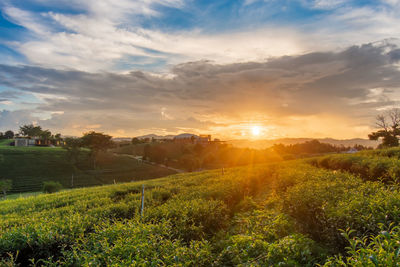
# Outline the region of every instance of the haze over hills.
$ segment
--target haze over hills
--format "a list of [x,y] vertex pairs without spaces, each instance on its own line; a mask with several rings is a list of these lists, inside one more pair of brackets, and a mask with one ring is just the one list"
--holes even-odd
[[[276,144],[281,144],[288,145],[302,143],[313,140],[317,140],[323,143],[326,143],[338,146],[348,146],[361,145],[376,148],[380,142],[378,141],[360,138],[344,139],[336,139],[326,137],[328,138],[289,138],[267,139],[254,140],[248,139],[243,139],[225,140],[230,144],[237,147],[243,148],[247,147],[249,148],[262,149],[270,147]],[[177,135],[169,135],[161,136],[163,135],[150,134],[136,137],[136,138],[143,139],[147,138],[152,139],[172,139],[175,137],[185,137],[189,138],[192,136],[197,136],[199,135],[188,133],[185,133]],[[133,138],[127,137],[119,138],[114,138],[114,140],[119,141],[129,141]]]
[[279,139],[275,139],[253,140],[230,140],[227,142],[237,147],[242,147],[257,148],[262,149],[270,147],[275,144],[281,144],[288,145],[300,143],[303,143],[307,141],[316,140],[320,141],[322,143],[326,143],[338,146],[348,146],[361,145],[376,148],[380,142],[367,139],[358,138],[348,139],[338,140],[340,139],[326,138],[281,138]]

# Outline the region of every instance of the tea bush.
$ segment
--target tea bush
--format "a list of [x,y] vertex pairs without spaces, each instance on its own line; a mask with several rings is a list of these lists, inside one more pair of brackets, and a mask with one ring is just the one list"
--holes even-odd
[[399,266],[400,262],[400,231],[399,226],[395,226],[391,225],[390,227],[379,226],[381,230],[379,234],[360,238],[353,235],[354,231],[350,230],[344,231],[343,235],[348,242],[347,253],[348,256],[343,257],[342,255],[329,258],[323,266],[379,266],[383,267],[390,266]]
[[41,190],[45,193],[54,193],[59,191],[63,188],[61,184],[59,182],[49,181],[43,183],[43,190]]
[[[397,260],[400,213],[400,193],[397,184],[384,184],[379,178],[395,177],[397,158],[358,155],[333,155],[307,160],[258,165],[226,169],[224,173],[219,170],[179,174],[163,178],[123,184],[71,190],[20,199],[2,201],[0,207],[0,265],[85,266],[167,266],[274,266],[357,265],[360,261],[366,266],[371,264],[392,263]],[[140,215],[141,192],[143,183],[145,187],[144,217]],[[352,229],[351,233],[342,235],[341,229]],[[345,247],[354,247],[353,240],[358,240],[354,250]],[[384,232],[385,228],[390,237],[390,242]]]
[[365,180],[374,181],[381,180],[387,183],[394,182],[398,182],[400,178],[400,160],[396,158],[376,157],[367,156],[360,154],[351,155],[347,154],[342,154],[340,155],[331,155],[309,160],[309,164],[310,163],[315,166],[324,168],[334,170],[346,171],[360,176]]

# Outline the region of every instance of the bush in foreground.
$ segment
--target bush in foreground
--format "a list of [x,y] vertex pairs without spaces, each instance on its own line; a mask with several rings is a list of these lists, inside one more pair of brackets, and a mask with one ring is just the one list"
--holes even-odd
[[60,191],[63,187],[59,182],[49,181],[48,182],[44,182],[43,187],[43,192],[46,193],[54,193]]

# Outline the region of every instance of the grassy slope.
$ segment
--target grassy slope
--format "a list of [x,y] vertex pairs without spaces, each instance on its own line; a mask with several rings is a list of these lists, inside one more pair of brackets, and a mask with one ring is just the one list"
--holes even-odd
[[[67,161],[66,152],[63,148],[45,147],[18,147],[8,146],[4,142],[0,147],[0,177],[6,179],[11,179],[13,182],[13,187],[10,193],[40,191],[42,186],[43,181],[51,180],[61,182],[66,188],[71,186],[72,165]],[[103,156],[100,160],[99,169],[95,171],[91,168],[90,162],[86,150],[82,154],[78,171],[74,177],[74,187],[90,186],[113,183],[113,181],[120,182],[160,177],[173,173],[172,171],[155,166],[145,165],[138,165],[135,160],[127,157],[119,156]]]
[[[45,264],[64,265],[141,265],[226,266],[248,265],[257,266],[313,266],[317,263],[329,265],[340,264],[346,260],[337,256],[341,253],[350,262],[367,265],[390,266],[399,261],[400,231],[396,227],[400,222],[400,194],[396,185],[387,186],[380,181],[365,181],[360,177],[345,173],[317,168],[298,160],[272,165],[261,165],[227,169],[224,175],[218,171],[174,175],[159,179],[144,181],[146,187],[145,216],[141,219],[139,214],[141,182],[66,191],[51,195],[42,195],[30,198],[4,201],[0,207],[0,255],[18,255],[16,262],[25,265],[33,258]],[[350,243],[359,238],[358,248],[349,255],[345,254],[348,241],[339,229],[354,229],[349,235]],[[375,238],[369,248],[363,239],[371,235]]]

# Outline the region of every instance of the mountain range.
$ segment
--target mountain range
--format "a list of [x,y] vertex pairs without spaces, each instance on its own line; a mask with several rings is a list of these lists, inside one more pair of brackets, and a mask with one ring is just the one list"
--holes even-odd
[[[323,143],[327,143],[338,146],[342,145],[347,146],[361,145],[371,147],[377,147],[380,141],[374,141],[366,139],[359,138],[347,139],[319,138],[280,138],[278,139],[263,139],[257,140],[245,139],[241,139],[227,140],[227,143],[231,144],[237,147],[246,147],[253,148],[262,149],[270,147],[275,144],[281,144],[288,145],[307,142],[305,141],[317,140]],[[177,135],[169,135],[161,136],[163,135],[150,134],[141,136],[137,136],[136,138],[143,139],[149,138],[150,139],[172,139],[176,137],[185,138],[189,138],[192,136],[198,136],[190,133],[184,133]],[[118,138],[114,138],[115,141],[129,141],[133,138],[127,137],[122,137]]]

